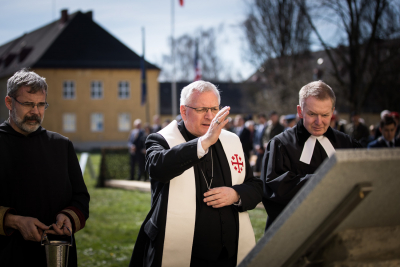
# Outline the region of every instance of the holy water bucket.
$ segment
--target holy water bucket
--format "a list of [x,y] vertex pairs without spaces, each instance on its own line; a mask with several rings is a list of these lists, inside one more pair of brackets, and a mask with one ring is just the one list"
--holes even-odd
[[47,263],[47,267],[67,267],[68,265],[69,247],[73,245],[73,239],[72,234],[69,228],[67,227],[68,230],[71,234],[71,240],[70,242],[61,240],[49,240],[46,235],[44,238],[44,234],[43,232],[41,243],[42,246],[45,246],[46,255]]

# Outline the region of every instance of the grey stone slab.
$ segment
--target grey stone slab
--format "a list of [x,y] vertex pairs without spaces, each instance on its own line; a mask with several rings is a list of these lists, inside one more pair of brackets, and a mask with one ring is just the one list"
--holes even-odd
[[400,226],[389,226],[387,227],[361,228],[344,230],[336,234],[323,248],[318,258],[324,259],[327,262],[340,262],[344,263],[365,262],[371,262],[391,260],[400,260]]
[[339,225],[333,232],[331,236],[346,229],[374,227],[383,227],[400,225],[400,149],[376,149],[374,150],[340,150],[332,157],[324,162],[317,171],[314,176],[299,192],[289,204],[239,266],[282,266],[304,243],[355,187],[359,183],[372,183],[373,190]]

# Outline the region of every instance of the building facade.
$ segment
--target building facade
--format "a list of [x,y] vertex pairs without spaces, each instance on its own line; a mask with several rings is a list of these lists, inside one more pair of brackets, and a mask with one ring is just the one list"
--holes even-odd
[[[160,69],[151,63],[146,62],[147,90],[147,100],[145,104],[141,104],[142,83],[141,78],[140,57],[93,21],[91,12],[83,13],[79,11],[69,16],[67,11],[63,9],[60,19],[30,33],[24,35],[0,47],[0,95],[6,96],[6,80],[21,68],[30,68],[41,76],[45,77],[48,84],[48,92],[47,101],[50,105],[46,112],[43,127],[49,130],[61,133],[71,139],[78,149],[87,150],[104,146],[116,146],[125,145],[134,120],[138,118],[145,122],[150,120],[152,116],[159,113],[159,85],[157,81]],[[8,110],[1,104],[0,113],[0,119],[3,121],[8,118]]]

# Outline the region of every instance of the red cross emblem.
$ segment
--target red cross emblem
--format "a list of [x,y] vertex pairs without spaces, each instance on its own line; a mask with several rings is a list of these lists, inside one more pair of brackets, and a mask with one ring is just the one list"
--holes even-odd
[[[243,163],[241,157],[238,156],[238,154],[234,154],[234,156],[232,156],[232,160],[231,163],[234,167],[235,170],[239,172],[237,173],[241,173],[243,169]],[[237,159],[236,160],[236,161],[233,160]],[[236,165],[238,166],[235,166]]]

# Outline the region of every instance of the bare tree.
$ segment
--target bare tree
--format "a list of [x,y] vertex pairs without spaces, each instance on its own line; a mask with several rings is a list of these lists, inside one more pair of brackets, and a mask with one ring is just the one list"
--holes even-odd
[[[273,109],[282,112],[287,112],[294,113],[298,97],[298,90],[312,79],[312,68],[307,57],[310,45],[310,35],[312,30],[305,15],[301,11],[299,5],[300,3],[305,9],[305,0],[300,0],[299,4],[293,0],[274,0],[268,1],[258,0],[254,0],[249,2],[249,11],[243,25],[248,49],[246,53],[250,62],[259,67],[259,71],[250,78],[251,81],[258,81],[258,85],[254,84],[248,86],[249,93],[253,95],[253,103],[257,103],[260,110]],[[303,71],[308,68],[310,71]]]
[[[305,17],[297,3],[292,0],[275,0],[269,1],[255,0],[250,2],[248,15],[244,23],[244,28],[248,43],[249,50],[251,58],[258,66],[262,65],[271,58],[295,57],[309,50],[311,29]],[[299,4],[304,5],[305,0],[300,0]]]
[[[176,79],[179,81],[192,81],[195,77],[194,61],[195,59],[195,50],[196,42],[198,42],[199,54],[198,52],[201,67],[202,79],[207,80],[220,80],[223,76],[227,77],[222,59],[218,56],[217,41],[217,30],[213,28],[210,28],[205,30],[201,29],[196,30],[193,34],[185,34],[175,39],[176,59],[175,57],[176,71]],[[161,66],[162,68],[162,72],[159,79],[167,81],[171,80],[172,75],[171,62],[172,62],[171,55],[163,55]],[[171,47],[171,39],[170,42]]]
[[[397,67],[393,63],[398,62],[399,54],[399,41],[393,43],[393,39],[400,37],[400,17],[399,0],[330,0],[310,1],[308,9],[301,0],[296,0],[299,6],[326,53],[332,66],[330,73],[335,79],[339,86],[343,88],[349,104],[352,110],[361,111],[372,91],[384,83],[393,67]],[[317,25],[322,22],[327,22],[338,28],[336,35],[339,39],[339,47],[333,47],[327,38],[323,37]]]

